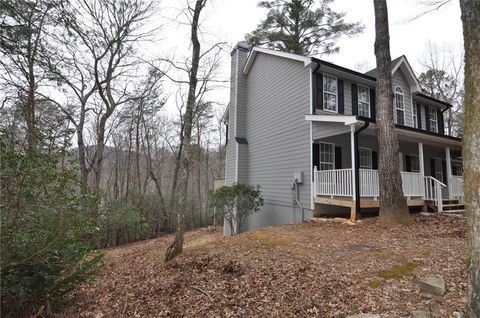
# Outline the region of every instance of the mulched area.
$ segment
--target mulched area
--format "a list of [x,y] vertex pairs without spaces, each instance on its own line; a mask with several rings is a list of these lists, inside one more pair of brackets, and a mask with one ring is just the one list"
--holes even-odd
[[[463,312],[466,292],[466,247],[465,218],[440,215],[426,216],[415,215],[413,225],[388,227],[377,224],[373,218],[353,226],[331,222],[268,227],[231,238],[223,238],[221,231],[200,230],[189,232],[186,237],[187,248],[184,254],[167,264],[163,263],[164,250],[173,237],[168,236],[107,250],[104,269],[94,282],[85,284],[69,295],[70,307],[63,313],[67,316],[94,317],[329,317],[344,317],[350,314],[375,313],[385,317],[411,317],[415,310],[431,311],[433,317],[451,317],[454,312]],[[448,293],[442,297],[432,295],[420,290],[411,280],[415,275],[419,277],[441,275],[445,279]]]

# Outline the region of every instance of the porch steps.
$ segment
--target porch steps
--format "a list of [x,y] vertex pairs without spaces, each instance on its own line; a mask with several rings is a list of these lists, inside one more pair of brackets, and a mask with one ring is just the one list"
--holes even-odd
[[443,200],[443,211],[438,211],[441,213],[464,214],[465,212],[464,204],[462,203],[457,199],[450,199],[446,200]]

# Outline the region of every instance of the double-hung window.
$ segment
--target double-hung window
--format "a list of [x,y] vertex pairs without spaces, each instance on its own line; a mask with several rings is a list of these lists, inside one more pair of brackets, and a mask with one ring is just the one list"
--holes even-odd
[[415,154],[411,154],[410,157],[410,168],[411,172],[415,172],[416,173],[420,172],[420,169],[419,156]]
[[435,159],[433,160],[434,166],[434,178],[442,182],[444,182],[443,177],[443,171],[442,160],[440,159]]
[[324,110],[335,112],[338,112],[337,101],[337,80],[335,77],[328,75],[324,74],[323,77],[323,106]]
[[359,151],[359,165],[361,169],[372,169],[372,150],[369,148],[361,148],[360,146]]
[[418,124],[417,111],[417,107],[418,107],[416,103],[414,102],[412,106],[413,110],[412,114],[413,126],[414,128],[418,128]]
[[429,107],[429,117],[430,127],[430,131],[438,133],[438,121],[437,112],[435,108]]
[[403,91],[400,87],[396,87],[395,90],[395,107],[396,113],[395,122],[400,125],[404,125],[405,121],[404,114],[405,116],[404,99],[404,95]]
[[359,116],[370,117],[370,91],[368,87],[358,85],[358,114]]
[[331,143],[320,143],[320,170],[333,170],[335,166],[335,145]]

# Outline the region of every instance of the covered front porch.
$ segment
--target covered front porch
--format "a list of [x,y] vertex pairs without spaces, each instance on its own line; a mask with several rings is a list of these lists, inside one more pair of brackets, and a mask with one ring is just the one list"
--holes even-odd
[[[331,130],[326,134],[324,130],[312,129],[312,138],[313,144],[312,151],[313,179],[312,192],[314,205],[326,205],[350,208],[350,217],[355,220],[358,208],[363,209],[379,208],[378,149],[376,140],[374,123],[359,134],[355,143],[355,132],[359,130],[358,122],[329,122],[327,126],[339,128]],[[409,206],[425,209],[432,209],[439,212],[448,211],[457,211],[463,207],[463,184],[461,154],[461,145],[458,139],[436,134],[427,134],[407,127],[403,129],[398,127],[400,174],[401,172],[403,192]],[[355,173],[355,164],[357,164],[357,173]],[[356,187],[356,178],[359,182]],[[359,198],[359,204],[355,201]]]

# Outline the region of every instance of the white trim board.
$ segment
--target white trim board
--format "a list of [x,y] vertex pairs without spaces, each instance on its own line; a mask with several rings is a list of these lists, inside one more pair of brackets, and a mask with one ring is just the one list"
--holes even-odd
[[309,121],[322,122],[333,122],[344,123],[346,126],[350,125],[354,125],[358,123],[364,123],[363,121],[359,120],[358,120],[356,116],[342,115],[337,115],[339,116],[333,115],[316,115],[311,114],[313,115],[307,115],[305,116],[305,120]]
[[310,66],[314,62],[312,62],[311,58],[295,54],[284,52],[263,48],[257,47],[253,47],[248,57],[242,72],[246,75],[248,74],[255,59],[257,54],[260,53],[269,54],[275,56],[289,59],[302,62],[304,63],[304,67]]

